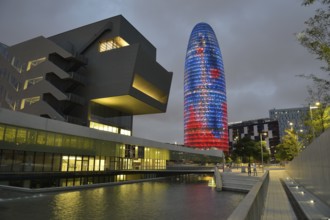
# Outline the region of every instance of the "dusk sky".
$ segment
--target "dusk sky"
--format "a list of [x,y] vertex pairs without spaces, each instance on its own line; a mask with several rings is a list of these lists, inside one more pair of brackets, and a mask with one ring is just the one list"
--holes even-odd
[[295,37],[295,33],[302,31],[305,27],[304,22],[314,14],[315,7],[306,7],[301,5],[302,0],[170,0],[163,1],[157,0],[26,0],[0,0],[0,42],[10,46],[41,35],[47,37],[97,21],[121,14],[143,35],[157,48],[157,61],[167,70],[173,72],[173,78],[167,112],[163,114],[146,115],[134,117],[134,124],[133,135],[162,142],[183,143],[183,83],[185,54],[190,34],[194,26],[200,22],[206,22],[212,27],[218,39],[225,68],[229,122],[247,120],[268,117],[270,108],[286,108],[306,106],[307,91],[306,86],[312,82],[296,76],[302,74],[322,74],[320,69],[321,63],[303,47],[299,44]]

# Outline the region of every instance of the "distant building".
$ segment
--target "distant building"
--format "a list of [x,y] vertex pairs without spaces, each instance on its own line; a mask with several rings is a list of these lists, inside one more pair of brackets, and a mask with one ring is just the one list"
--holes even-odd
[[263,141],[266,141],[267,148],[269,149],[271,162],[275,162],[275,146],[280,143],[279,133],[279,129],[277,120],[273,120],[268,118],[263,118],[265,119],[260,119],[230,123],[229,124],[229,143],[231,151],[235,143],[241,138],[248,137],[252,140],[260,141],[260,133],[267,133],[267,135],[263,137]]
[[304,126],[304,122],[309,113],[309,107],[301,107],[299,108],[276,109],[273,109],[269,110],[269,117],[273,120],[277,120],[279,125],[279,133],[281,139],[285,134],[285,130],[288,129],[293,129],[297,132],[301,132],[306,131],[306,127]]
[[216,36],[212,28],[207,23],[198,23],[193,29],[189,41],[186,55],[185,66],[184,89],[184,143],[186,146],[204,149],[216,148],[221,150],[228,151],[228,135],[227,112],[227,103],[226,96],[225,75],[221,53]]

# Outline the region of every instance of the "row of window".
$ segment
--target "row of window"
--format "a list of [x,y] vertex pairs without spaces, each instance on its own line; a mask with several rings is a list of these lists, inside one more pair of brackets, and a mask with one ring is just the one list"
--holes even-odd
[[0,149],[0,172],[70,172],[93,171],[120,170],[140,169],[144,170],[157,169],[166,169],[166,160],[154,159],[141,159],[143,158],[135,159],[105,156],[86,156],[68,155],[55,153],[37,152],[17,150]]
[[124,39],[118,36],[114,38],[102,41],[99,44],[99,52],[103,52],[127,46],[129,45]]
[[35,145],[41,145],[51,147],[61,147],[70,148],[74,150],[102,151],[105,155],[126,158],[135,158],[156,159],[160,159],[165,160],[169,158],[168,150],[145,147],[126,144],[121,144],[113,142],[94,139],[76,136],[38,130],[33,129],[29,129],[0,124],[0,140],[5,142],[12,143],[17,146],[20,145],[24,146]]
[[[95,122],[90,122],[90,128],[96,129],[99,130],[106,131],[114,133],[119,133],[123,135],[131,136],[131,131],[124,129],[118,129],[120,128],[112,126],[99,123]],[[119,131],[120,130],[120,133]]]

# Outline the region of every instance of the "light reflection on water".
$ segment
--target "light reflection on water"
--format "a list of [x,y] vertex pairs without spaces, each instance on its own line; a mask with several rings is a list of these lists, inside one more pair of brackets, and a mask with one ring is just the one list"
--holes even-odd
[[182,183],[161,181],[163,182],[148,182],[84,190],[49,194],[45,194],[41,197],[31,198],[0,202],[0,220],[11,219],[102,219],[167,219],[226,219],[245,195],[245,194],[229,192],[216,192],[214,188],[207,187],[207,183]]

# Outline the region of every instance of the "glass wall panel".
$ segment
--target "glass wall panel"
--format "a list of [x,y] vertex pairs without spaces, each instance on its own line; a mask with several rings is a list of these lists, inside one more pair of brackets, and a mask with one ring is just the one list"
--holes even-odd
[[94,171],[94,157],[90,157],[89,160],[89,166],[88,170],[90,171]]
[[53,133],[48,133],[47,136],[46,144],[49,146],[54,146],[55,138],[55,134]]
[[70,146],[70,136],[66,135],[63,135],[63,146]]
[[88,158],[89,160],[88,156],[84,156],[83,158],[82,165],[82,171],[88,171]]
[[35,166],[34,171],[38,172],[42,172],[43,170],[44,157],[44,153],[36,152],[35,155]]
[[75,171],[81,171],[82,169],[82,157],[78,156],[77,155],[76,160]]
[[80,186],[81,184],[81,178],[75,178],[74,185],[76,186]]
[[110,170],[110,157],[105,157],[104,166],[104,170]]
[[77,146],[77,137],[73,136],[72,135],[71,140],[70,146],[75,147]]
[[62,140],[63,142],[62,137],[62,135],[60,134],[56,134],[55,137],[55,146],[60,146],[58,147],[62,146]]
[[61,155],[59,154],[54,154],[53,157],[53,171],[55,172],[60,171],[61,167]]
[[68,171],[75,171],[75,158],[77,157],[73,156],[70,156],[69,159],[69,165],[68,163],[69,166]]
[[34,167],[34,152],[30,152],[28,150],[25,154],[25,162],[24,171],[28,172],[32,172]]
[[14,161],[12,171],[16,172],[20,172],[23,171],[24,165],[24,151],[15,151],[14,154]]
[[37,136],[37,144],[44,145],[46,144],[46,132],[38,131]]
[[69,157],[67,156],[62,156],[62,162],[61,171],[65,172],[69,171],[68,170]]
[[37,131],[33,130],[30,130],[30,128],[27,132],[27,144],[35,144],[36,142],[37,135]]
[[14,127],[7,126],[5,130],[5,134],[4,138],[5,136],[4,140],[8,142],[15,142],[16,132],[16,128]]
[[17,132],[17,136],[16,141],[18,143],[26,143],[27,131],[26,129],[22,128],[18,128]]
[[48,172],[52,171],[53,155],[54,154],[49,153],[45,153],[44,166],[44,170],[42,171]]
[[101,157],[100,162],[100,171],[104,171],[105,169],[105,161],[104,157]]
[[99,168],[100,164],[100,161],[99,156],[96,156],[95,159],[95,166],[94,171],[99,171],[100,167]]
[[11,150],[3,150],[5,149],[2,150],[0,171],[1,171],[5,172],[10,171],[12,170],[13,158],[13,151]]
[[3,124],[2,126],[0,123],[0,140],[1,142],[4,138],[4,132],[5,128]]

